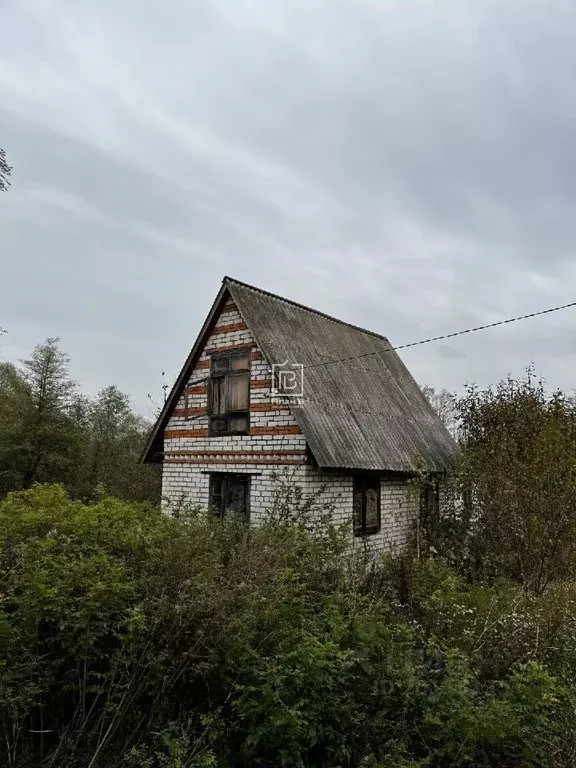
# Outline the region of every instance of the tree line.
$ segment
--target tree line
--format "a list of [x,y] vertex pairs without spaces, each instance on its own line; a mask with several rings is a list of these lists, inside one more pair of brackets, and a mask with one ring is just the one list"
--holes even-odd
[[17,364],[0,361],[0,497],[13,490],[27,489],[38,483],[61,483],[72,497],[86,501],[94,500],[99,492],[105,491],[125,500],[158,502],[160,494],[160,477],[158,468],[140,465],[139,459],[150,425],[143,417],[133,412],[127,395],[113,385],[105,387],[94,397],[89,397],[81,392],[69,373],[69,356],[61,349],[58,338],[49,338],[34,349],[30,357]]

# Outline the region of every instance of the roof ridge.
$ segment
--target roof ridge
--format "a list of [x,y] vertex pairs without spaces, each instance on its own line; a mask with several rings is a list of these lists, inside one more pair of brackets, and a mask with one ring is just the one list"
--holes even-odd
[[343,325],[370,335],[383,340],[390,344],[389,340],[384,335],[345,321],[316,309],[279,295],[272,292],[233,278],[229,276],[225,276],[222,284],[233,283],[238,285],[274,298],[286,303]]

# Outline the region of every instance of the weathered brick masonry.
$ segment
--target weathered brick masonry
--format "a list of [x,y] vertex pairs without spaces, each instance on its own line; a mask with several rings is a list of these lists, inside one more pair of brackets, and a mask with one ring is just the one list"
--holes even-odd
[[[306,440],[286,403],[275,402],[271,392],[271,371],[235,304],[229,302],[224,307],[165,429],[164,438],[163,496],[166,510],[184,501],[207,508],[209,489],[209,475],[210,471],[250,473],[251,477],[250,500],[250,515],[252,522],[261,519],[273,500],[275,484],[273,475],[286,467],[292,472],[294,480],[309,494],[323,488],[323,498],[334,505],[336,520],[352,521],[353,481],[352,475],[341,475],[321,470],[314,465],[307,449]],[[250,417],[250,435],[208,437],[207,392],[206,378],[210,367],[210,352],[251,348]],[[409,498],[407,481],[390,480],[383,474],[381,481],[381,531],[368,537],[370,545],[379,549],[397,548],[405,544],[409,537],[418,511],[418,501]]]

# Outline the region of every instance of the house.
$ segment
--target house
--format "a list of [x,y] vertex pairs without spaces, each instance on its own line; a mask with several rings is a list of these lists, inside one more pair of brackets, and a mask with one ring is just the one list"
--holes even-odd
[[305,494],[323,488],[324,498],[334,506],[337,519],[352,521],[355,535],[369,538],[378,549],[402,546],[408,539],[419,511],[419,501],[408,493],[411,478],[420,469],[439,474],[447,470],[457,451],[455,442],[386,338],[250,285],[225,277],[219,292],[151,434],[143,460],[163,463],[163,497],[167,506],[185,500],[221,516],[232,510],[257,522],[271,505],[277,471],[288,467]]

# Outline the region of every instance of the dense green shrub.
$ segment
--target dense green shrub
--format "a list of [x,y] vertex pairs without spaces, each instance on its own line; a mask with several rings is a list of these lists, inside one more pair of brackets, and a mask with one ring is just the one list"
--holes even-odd
[[530,367],[521,379],[508,378],[483,391],[471,385],[457,403],[462,454],[445,488],[443,509],[426,531],[427,542],[452,561],[453,565],[474,580],[504,577],[522,584],[533,592],[541,593],[551,584],[571,578],[576,568],[576,399],[561,391],[549,392]]
[[511,581],[485,586],[470,584],[447,565],[432,560],[388,559],[375,566],[347,554],[345,533],[327,524],[312,537],[309,518],[286,523],[279,515],[257,528],[211,520],[193,509],[169,518],[154,508],[103,497],[90,506],[71,500],[60,486],[43,486],[9,495],[0,505],[0,764],[17,768],[114,768],[206,768],[295,766],[389,768],[520,766],[573,766],[576,753],[572,738],[576,665],[575,593],[572,585],[557,585],[542,597],[530,596]]

